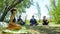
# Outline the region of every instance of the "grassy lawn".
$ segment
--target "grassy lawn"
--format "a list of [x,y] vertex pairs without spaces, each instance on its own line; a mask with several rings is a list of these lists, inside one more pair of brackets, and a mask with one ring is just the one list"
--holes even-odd
[[30,33],[34,33],[45,34],[60,34],[60,27],[57,27],[53,26],[55,27],[51,26],[30,26],[26,25],[25,28],[26,26],[27,30],[29,30]]
[[60,27],[56,27],[48,26],[26,26],[27,29],[33,30],[40,33],[41,34],[60,34]]
[[[24,25],[25,28],[26,26],[26,28],[29,32],[35,34],[33,33],[44,34],[60,34],[60,24],[51,23],[50,22],[48,26],[43,26],[42,23],[38,23],[40,24],[37,26],[29,26],[29,22],[28,24],[27,22],[28,25]],[[1,29],[0,31],[1,33]],[[22,27],[23,27],[23,26],[22,25]]]

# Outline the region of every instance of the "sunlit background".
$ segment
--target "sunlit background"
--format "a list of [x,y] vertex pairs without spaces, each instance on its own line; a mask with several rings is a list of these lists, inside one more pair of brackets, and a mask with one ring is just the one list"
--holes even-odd
[[[37,20],[38,18],[38,11],[36,6],[36,2],[39,4],[41,16],[40,19],[42,19],[44,15],[45,16],[48,18],[49,18],[48,9],[46,7],[47,4],[49,7],[50,3],[50,0],[32,0],[34,1],[34,5],[31,5],[30,8],[27,8],[26,11],[27,18],[28,20],[31,19],[32,15],[34,15]],[[23,12],[22,16],[23,15],[22,17],[26,16],[25,15]],[[24,18],[23,17],[23,19],[24,19]]]

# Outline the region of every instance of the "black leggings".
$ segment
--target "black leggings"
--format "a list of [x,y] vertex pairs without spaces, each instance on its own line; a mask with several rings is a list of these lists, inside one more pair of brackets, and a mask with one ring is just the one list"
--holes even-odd
[[44,25],[48,25],[48,22],[44,23],[42,24]]

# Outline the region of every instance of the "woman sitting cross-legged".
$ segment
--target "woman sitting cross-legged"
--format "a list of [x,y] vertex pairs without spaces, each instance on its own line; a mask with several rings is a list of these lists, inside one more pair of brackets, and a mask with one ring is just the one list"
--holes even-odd
[[17,12],[17,10],[16,9],[12,9],[11,11],[11,15],[8,27],[8,29],[12,30],[15,29],[13,30],[17,30],[21,29],[21,25],[16,24],[15,21],[16,21],[15,16]]
[[49,24],[49,20],[48,22],[45,15],[43,18],[43,25],[48,25]]

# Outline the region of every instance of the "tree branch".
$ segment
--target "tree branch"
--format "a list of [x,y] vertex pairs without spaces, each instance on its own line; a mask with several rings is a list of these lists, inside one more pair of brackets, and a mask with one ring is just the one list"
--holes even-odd
[[9,10],[13,8],[18,4],[22,2],[24,0],[16,0],[16,2],[14,1],[12,1],[16,3],[13,3],[5,9],[3,14],[0,20],[1,21],[3,21],[5,17]]

